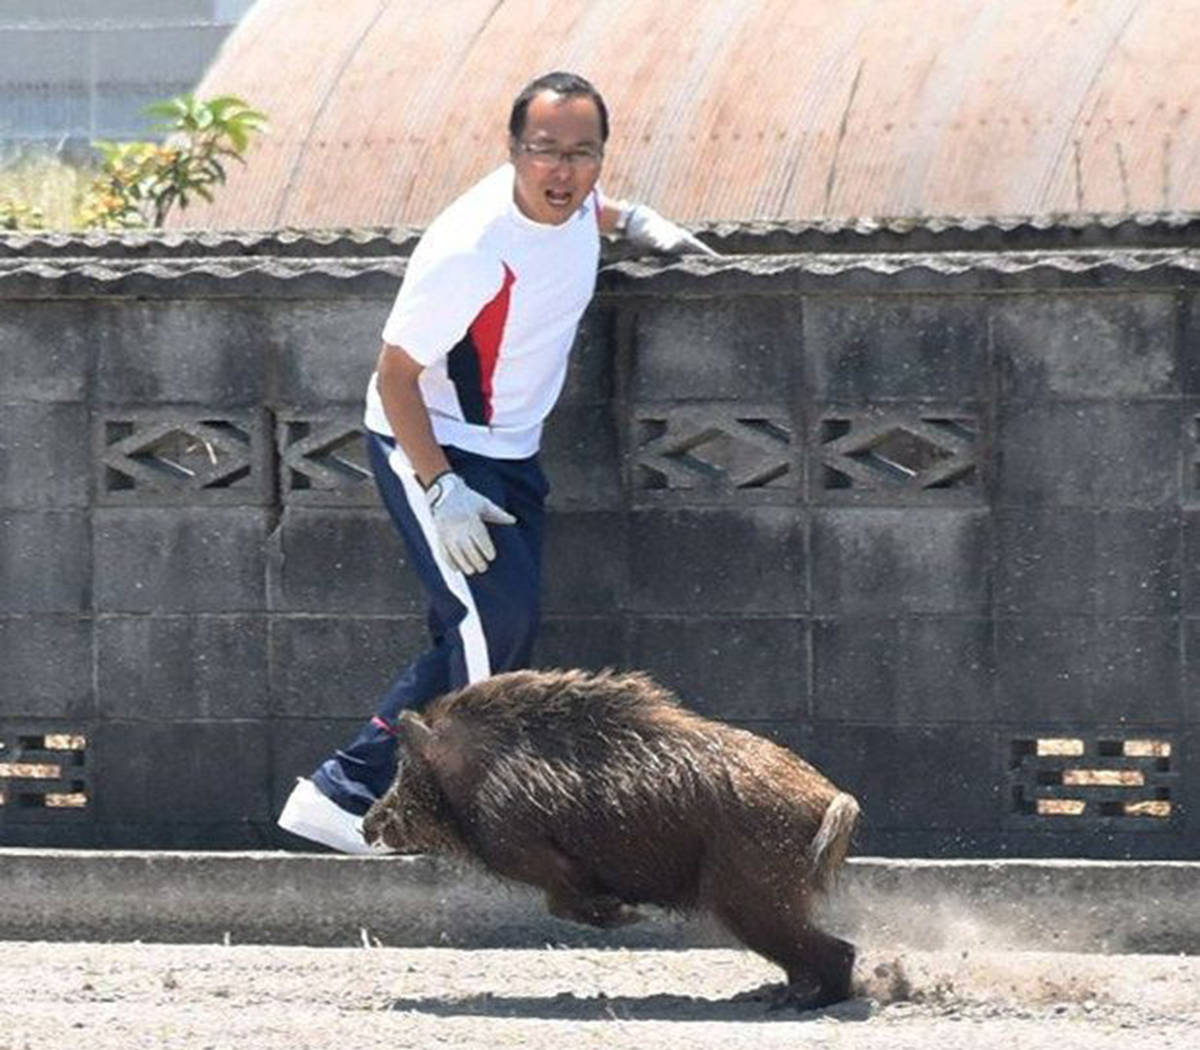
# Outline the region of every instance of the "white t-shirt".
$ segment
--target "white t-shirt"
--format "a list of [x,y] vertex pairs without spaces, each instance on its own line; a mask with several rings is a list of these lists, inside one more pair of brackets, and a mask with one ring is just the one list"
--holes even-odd
[[[593,295],[599,255],[598,194],[594,191],[576,213],[562,225],[537,224],[522,213],[513,200],[514,170],[507,163],[462,194],[433,221],[416,246],[382,335],[385,342],[400,347],[425,367],[418,381],[438,442],[501,459],[525,458],[538,450],[543,423],[561,391],[578,322]],[[377,376],[371,376],[364,425],[378,433],[391,434],[378,392]]]

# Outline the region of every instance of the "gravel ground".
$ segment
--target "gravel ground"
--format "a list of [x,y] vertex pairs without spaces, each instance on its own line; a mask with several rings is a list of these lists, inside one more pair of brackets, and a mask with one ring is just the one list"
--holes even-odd
[[1191,1050],[1200,1045],[1200,956],[1107,956],[1046,953],[863,951],[858,968],[860,998],[820,1012],[770,1011],[762,1001],[734,997],[777,980],[780,972],[751,954],[735,950],[480,950],[10,942],[0,946],[0,1050],[171,1048],[259,1050],[318,1048],[488,1047],[770,1048],[806,1046],[885,1050],[969,1048],[973,1050],[1130,1050]]

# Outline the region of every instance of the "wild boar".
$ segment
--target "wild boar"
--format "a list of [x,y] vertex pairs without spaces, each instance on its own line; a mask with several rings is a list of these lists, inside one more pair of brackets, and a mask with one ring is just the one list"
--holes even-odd
[[809,906],[844,859],[859,813],[858,803],[792,752],[754,733],[703,717],[683,707],[671,693],[639,672],[519,671],[501,674],[434,700],[421,715],[405,711],[396,727],[403,751],[397,780],[364,818],[364,837],[399,852],[450,852],[475,858],[495,874],[543,889],[551,915],[599,927],[620,926],[642,918],[632,906],[645,903],[682,911],[707,911],[747,946],[785,969],[790,1000],[810,1008],[849,997],[854,946],[813,927]]

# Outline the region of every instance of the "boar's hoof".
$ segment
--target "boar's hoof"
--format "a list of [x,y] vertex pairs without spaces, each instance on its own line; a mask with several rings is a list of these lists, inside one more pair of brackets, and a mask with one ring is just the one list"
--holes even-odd
[[641,921],[646,917],[614,896],[604,895],[588,897],[558,895],[547,892],[547,905],[549,913],[557,918],[606,929],[630,925]]
[[829,994],[816,980],[807,980],[802,982],[790,983],[773,982],[741,992],[731,998],[731,1002],[749,1002],[762,1003],[768,1012],[784,1010],[805,1011],[820,1009],[844,1000],[847,996]]
[[800,1011],[818,1010],[844,1001],[851,997],[848,993],[835,993],[821,986],[806,983],[801,985],[790,984],[783,986],[784,993],[780,1000],[772,1004],[768,1009],[775,1010],[788,1008]]

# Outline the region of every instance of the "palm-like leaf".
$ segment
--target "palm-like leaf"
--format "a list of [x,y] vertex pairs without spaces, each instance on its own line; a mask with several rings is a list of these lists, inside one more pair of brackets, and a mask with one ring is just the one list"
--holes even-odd
[[188,93],[144,107],[147,114],[163,120],[154,129],[167,134],[167,143],[98,141],[94,144],[103,156],[103,169],[93,188],[93,200],[84,208],[99,225],[163,224],[173,206],[186,207],[195,195],[212,202],[212,186],[224,184],[228,177],[221,158],[232,158],[243,165],[253,135],[263,130],[268,118],[235,95],[225,95],[202,101]]

